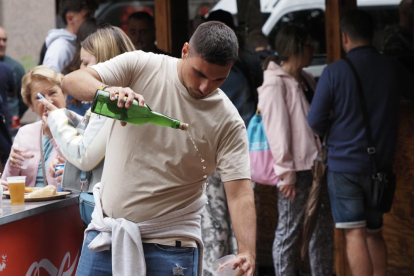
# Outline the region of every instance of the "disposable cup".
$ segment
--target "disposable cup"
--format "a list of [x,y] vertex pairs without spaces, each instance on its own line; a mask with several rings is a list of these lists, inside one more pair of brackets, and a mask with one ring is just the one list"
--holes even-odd
[[24,160],[22,165],[21,168],[22,169],[27,169],[28,165],[30,161],[30,159],[29,158],[25,158],[25,160]]
[[[31,159],[32,158],[25,158],[21,167],[21,169],[27,169],[29,163]],[[22,148],[21,151],[22,154],[26,156],[31,154],[31,149],[29,148]]]
[[24,198],[25,186],[26,176],[17,176],[13,177],[6,177],[10,194],[11,204],[12,205],[20,205],[24,204]]
[[213,276],[233,276],[237,274],[238,270],[238,268],[234,269],[233,271],[232,266],[236,259],[236,255],[226,255],[219,259],[214,262],[211,267],[213,272]]

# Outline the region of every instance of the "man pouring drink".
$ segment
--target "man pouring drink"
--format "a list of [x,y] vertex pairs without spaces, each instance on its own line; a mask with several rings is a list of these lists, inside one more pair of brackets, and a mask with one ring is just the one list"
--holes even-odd
[[185,275],[201,275],[203,246],[201,238],[200,215],[207,199],[204,194],[206,177],[217,169],[224,183],[233,226],[238,242],[239,252],[233,265],[234,269],[238,268],[237,275],[253,276],[255,263],[256,221],[253,193],[250,181],[250,169],[247,138],[245,126],[237,110],[219,87],[226,79],[237,57],[238,47],[237,39],[233,31],[222,23],[212,21],[199,26],[189,42],[184,44],[181,59],[139,51],[123,54],[103,63],[70,74],[64,78],[63,89],[79,100],[91,101],[100,86],[107,85],[105,89],[114,101],[116,93],[119,108],[129,108],[135,98],[142,105],[147,101],[153,109],[189,124],[188,132],[148,124],[141,126],[113,124],[108,138],[102,182],[96,186],[94,193],[96,204],[91,223],[87,229],[77,275],[95,275],[98,270],[104,275],[169,275],[178,271],[185,271]]

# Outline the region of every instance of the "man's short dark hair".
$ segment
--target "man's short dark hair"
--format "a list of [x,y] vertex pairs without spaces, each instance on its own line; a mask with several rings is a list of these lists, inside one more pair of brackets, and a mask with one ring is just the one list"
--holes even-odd
[[128,22],[130,19],[143,20],[147,20],[148,23],[154,28],[155,28],[155,21],[153,16],[152,16],[147,12],[143,11],[139,11],[139,12],[132,13],[128,18]]
[[93,12],[98,8],[98,4],[97,0],[60,0],[59,5],[59,12],[63,21],[65,25],[67,25],[66,14],[69,12],[79,12],[84,9],[87,9]]
[[374,35],[374,23],[372,17],[366,12],[362,10],[354,10],[347,13],[341,20],[340,25],[341,31],[345,33],[353,41],[359,41],[357,42],[363,41],[371,43]]
[[199,55],[207,62],[222,66],[226,66],[235,62],[238,55],[238,41],[236,35],[232,29],[223,23],[216,21],[210,21],[202,24],[197,28],[190,40],[190,56],[194,54]]

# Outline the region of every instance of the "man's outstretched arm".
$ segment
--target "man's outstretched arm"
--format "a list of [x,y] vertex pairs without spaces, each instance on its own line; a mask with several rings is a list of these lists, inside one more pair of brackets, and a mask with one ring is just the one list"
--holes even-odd
[[76,99],[82,101],[92,101],[94,97],[96,90],[103,84],[99,75],[94,69],[90,68],[84,68],[86,69],[81,69],[73,72],[67,75],[63,78],[62,85],[62,90]]
[[247,276],[253,276],[255,269],[256,247],[256,215],[253,190],[249,179],[241,179],[239,180],[229,181],[224,183],[227,199],[227,201],[231,217],[233,227],[236,237],[238,245],[239,253],[233,266],[234,269],[237,265],[239,268],[238,276],[246,275]]
[[[82,101],[92,101],[97,90],[97,89],[103,85],[102,81],[98,73],[94,69],[90,68],[85,68],[73,72],[63,78],[62,85],[62,90],[72,96],[76,99]],[[118,106],[123,108],[124,104],[124,98],[127,97],[127,99],[125,103],[125,107],[128,108],[131,106],[134,99],[138,101],[140,106],[143,106],[145,102],[144,98],[127,87],[110,87],[105,89],[108,93],[109,91],[111,100],[114,101],[115,99],[115,95],[118,95]]]

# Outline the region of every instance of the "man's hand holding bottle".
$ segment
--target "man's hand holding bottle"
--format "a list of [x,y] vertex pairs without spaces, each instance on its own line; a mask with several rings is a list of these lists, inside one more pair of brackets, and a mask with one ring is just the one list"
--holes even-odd
[[[118,107],[122,108],[123,107],[128,108],[126,109],[130,108],[134,100],[138,102],[140,107],[144,106],[145,102],[145,100],[143,96],[134,92],[133,90],[127,87],[126,88],[122,87],[114,87],[110,86],[112,87],[107,87],[103,89],[104,91],[109,92],[111,101],[115,101],[116,100],[116,96],[118,96]],[[128,123],[122,122],[121,123],[122,126],[124,126]],[[124,106],[124,102],[125,100],[125,105]]]

